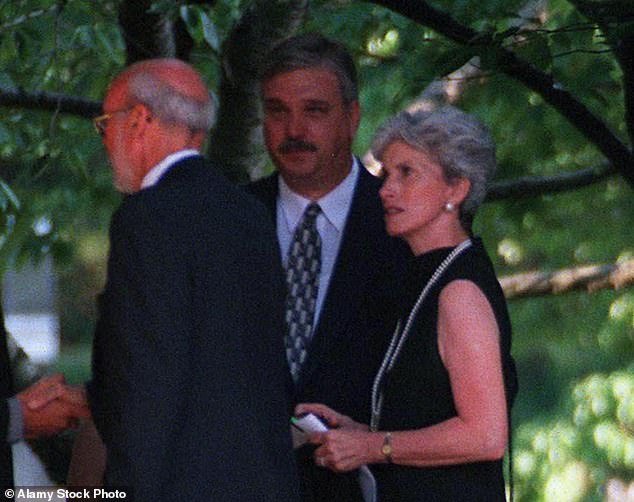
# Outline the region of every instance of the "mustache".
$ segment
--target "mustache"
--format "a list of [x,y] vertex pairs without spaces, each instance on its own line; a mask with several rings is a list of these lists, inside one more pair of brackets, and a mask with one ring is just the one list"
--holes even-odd
[[302,151],[313,152],[317,152],[317,147],[310,143],[306,142],[302,140],[292,139],[287,139],[282,143],[278,146],[277,151],[282,154]]

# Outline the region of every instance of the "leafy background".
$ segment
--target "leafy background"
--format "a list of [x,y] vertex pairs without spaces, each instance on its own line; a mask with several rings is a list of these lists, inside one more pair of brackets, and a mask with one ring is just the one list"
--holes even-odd
[[[429,28],[372,2],[324,1],[309,2],[300,29],[320,31],[345,43],[356,57],[360,73],[363,118],[354,149],[359,154],[366,152],[374,130],[387,116],[411,104],[431,84],[479,55],[477,76],[455,83],[459,88],[454,104],[480,117],[490,127],[498,145],[498,182],[526,176],[549,176],[592,168],[600,172],[606,160],[596,146],[537,93],[508,77],[499,65],[499,47],[506,47],[551,76],[587,106],[625,145],[629,145],[622,71],[609,44],[634,32],[632,17],[602,26],[582,14],[579,1],[453,0],[425,2],[475,30],[488,34],[495,43],[485,47],[459,44]],[[513,454],[515,499],[522,502],[628,500],[622,491],[634,481],[634,378],[633,374],[634,293],[627,289],[542,296],[509,301],[514,327],[514,353],[519,365],[521,390],[514,411]],[[85,113],[67,113],[60,98],[60,107],[1,102],[0,131],[0,266],[5,269],[52,255],[58,272],[63,351],[59,364],[76,382],[87,379],[95,297],[103,282],[109,216],[118,203],[101,143]],[[501,276],[529,270],[547,271],[591,263],[618,263],[634,257],[634,209],[631,186],[616,174],[579,189],[533,196],[514,196],[488,202],[475,221]],[[130,2],[74,0],[0,1],[0,92],[48,93],[79,98],[97,107],[108,83],[127,61],[128,49],[118,13]],[[189,58],[217,93],[221,87],[228,42],[242,18],[262,6],[257,2],[228,0],[212,2],[147,2],[153,16],[184,25],[192,43]],[[285,2],[277,1],[273,25],[287,23]],[[248,43],[232,48],[245,58],[251,57],[258,47]],[[518,20],[517,13],[530,6],[539,18]],[[593,6],[627,6],[627,2],[594,1]],[[246,102],[241,113],[253,112],[258,105]],[[237,142],[252,143],[252,137],[240,136]],[[272,169],[264,158],[262,172]],[[522,32],[517,25],[533,27]]]

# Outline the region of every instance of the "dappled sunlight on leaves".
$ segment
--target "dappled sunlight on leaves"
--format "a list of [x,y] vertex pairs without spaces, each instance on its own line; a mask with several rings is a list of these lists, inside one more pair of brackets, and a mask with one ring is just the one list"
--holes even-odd
[[367,50],[369,55],[381,58],[386,58],[394,56],[398,46],[400,38],[399,31],[395,29],[391,29],[386,31],[382,37],[372,37],[367,43]]
[[634,313],[634,294],[628,293],[623,295],[618,298],[611,304],[609,314],[611,319],[616,321],[620,321],[625,320],[627,316],[632,316]]
[[506,264],[515,266],[520,264],[523,258],[523,252],[522,247],[520,243],[512,239],[504,239],[499,242],[497,249],[497,253],[503,258]]
[[[516,475],[521,480],[519,492],[523,499],[548,502],[598,500],[598,494],[604,491],[611,472],[624,476],[631,475],[634,464],[634,376],[630,370],[607,374],[593,374],[578,382],[572,390],[570,405],[565,407],[564,417],[568,415],[570,419],[563,418],[555,422],[538,425],[527,424],[520,427],[516,435],[519,445],[515,453]],[[527,486],[541,486],[545,487],[543,493],[535,493],[531,499],[525,491]]]
[[548,480],[545,487],[544,499],[548,501],[567,502],[580,502],[586,494],[589,483],[589,473],[586,465],[580,462],[571,462],[565,466],[562,470],[554,472]]

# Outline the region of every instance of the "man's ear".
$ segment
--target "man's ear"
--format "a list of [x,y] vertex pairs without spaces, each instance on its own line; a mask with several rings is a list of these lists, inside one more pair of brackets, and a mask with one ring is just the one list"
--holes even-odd
[[139,134],[143,135],[148,125],[152,122],[153,118],[152,114],[147,106],[143,104],[136,104],[133,108],[129,113],[128,118],[128,124],[130,128],[129,130],[134,131],[134,134]]

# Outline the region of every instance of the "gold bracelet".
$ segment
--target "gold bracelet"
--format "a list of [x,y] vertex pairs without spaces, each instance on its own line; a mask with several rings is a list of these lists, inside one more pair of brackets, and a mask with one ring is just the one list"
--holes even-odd
[[391,432],[387,432],[384,437],[383,443],[381,451],[385,458],[388,463],[392,464],[392,455],[393,451],[392,446],[392,436]]

